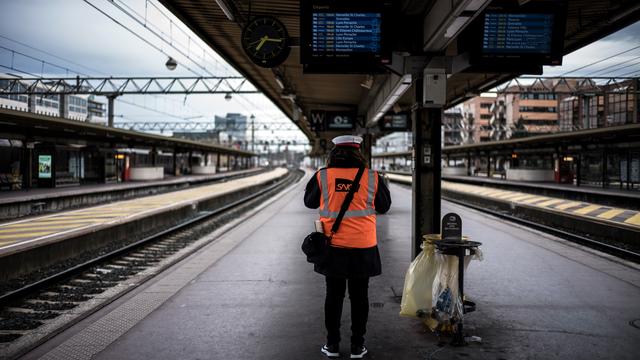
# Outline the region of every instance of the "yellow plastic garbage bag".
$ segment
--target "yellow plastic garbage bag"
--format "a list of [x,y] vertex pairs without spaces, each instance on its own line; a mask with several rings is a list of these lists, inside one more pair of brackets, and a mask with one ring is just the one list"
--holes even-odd
[[430,313],[432,305],[433,283],[439,266],[435,260],[435,246],[433,242],[438,239],[433,236],[425,236],[421,246],[422,250],[413,261],[406,273],[402,298],[400,316],[418,318],[426,316]]

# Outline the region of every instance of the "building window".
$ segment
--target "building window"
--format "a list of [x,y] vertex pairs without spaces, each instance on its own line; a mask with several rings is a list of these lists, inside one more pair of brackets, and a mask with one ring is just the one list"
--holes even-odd
[[520,99],[525,100],[557,100],[557,95],[554,93],[521,93],[520,95]]
[[480,103],[480,108],[489,109],[490,109],[493,104],[494,103]]
[[46,107],[54,109],[59,109],[59,99],[58,95],[39,95],[36,99],[36,105],[44,107]]
[[491,118],[491,115],[489,114],[480,114],[480,119],[483,119],[487,120]]
[[540,112],[553,113],[557,112],[557,108],[556,107],[552,107],[532,106],[520,106],[519,111],[522,112]]
[[73,96],[69,96],[69,102],[68,111],[73,112],[85,114],[87,113],[87,100],[79,97]]

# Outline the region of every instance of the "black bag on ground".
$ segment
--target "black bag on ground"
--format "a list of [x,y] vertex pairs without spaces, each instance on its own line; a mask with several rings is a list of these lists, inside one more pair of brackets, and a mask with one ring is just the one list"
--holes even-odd
[[344,200],[337,218],[332,227],[331,232],[331,237],[320,232],[313,232],[306,236],[301,246],[302,250],[307,257],[308,262],[318,265],[323,265],[328,262],[330,258],[331,238],[337,231],[344,216],[355,194],[358,190],[360,180],[364,171],[362,166],[358,171],[350,189]]

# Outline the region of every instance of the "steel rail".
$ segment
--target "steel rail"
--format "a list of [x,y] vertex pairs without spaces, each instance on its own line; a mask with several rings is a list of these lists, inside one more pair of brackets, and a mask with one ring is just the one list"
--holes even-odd
[[185,229],[190,226],[195,225],[239,206],[265,194],[275,189],[285,183],[293,175],[290,173],[281,180],[266,188],[233,202],[227,204],[214,210],[203,212],[198,216],[194,217],[174,226],[154,234],[148,236],[140,240],[72,267],[7,293],[0,295],[0,306],[4,306],[12,301],[34,292],[39,289],[47,286],[81,272],[96,264],[110,259],[125,253],[147,243],[151,242],[157,239]]
[[[442,195],[441,198],[447,201],[463,206],[471,208],[478,211],[535,229],[561,238],[572,242],[579,243],[615,256],[638,263],[640,263],[640,253],[635,252],[586,237],[563,230],[531,221],[515,216],[506,214],[497,210],[493,210],[460,200],[452,198]],[[397,182],[408,187],[408,183]]]

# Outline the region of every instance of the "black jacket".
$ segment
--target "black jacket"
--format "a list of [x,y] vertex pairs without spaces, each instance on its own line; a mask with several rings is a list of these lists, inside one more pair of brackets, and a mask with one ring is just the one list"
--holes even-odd
[[[315,271],[326,276],[346,278],[377,276],[381,274],[381,262],[378,247],[374,247],[362,249],[352,249],[333,247],[331,249],[331,259],[328,264],[322,267],[314,265]],[[378,187],[374,201],[375,209],[377,213],[386,213],[389,209],[391,205],[391,200],[390,193],[382,177],[378,174]],[[321,191],[317,179],[317,173],[307,182],[304,198],[305,207],[315,209],[320,206],[320,195]]]

